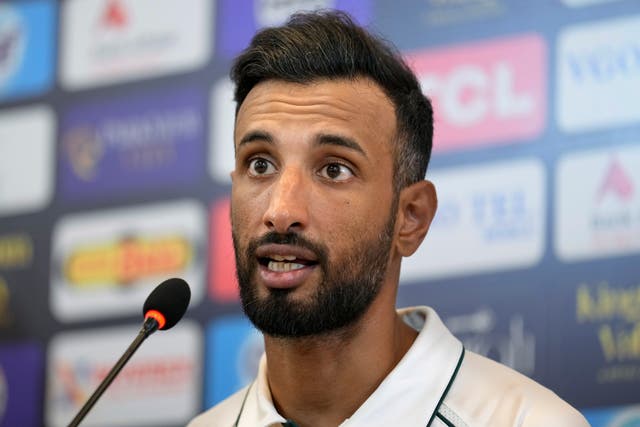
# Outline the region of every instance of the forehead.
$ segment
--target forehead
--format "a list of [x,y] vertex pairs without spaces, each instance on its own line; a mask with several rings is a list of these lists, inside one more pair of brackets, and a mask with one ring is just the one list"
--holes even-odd
[[[300,128],[310,131],[333,131],[345,132],[357,139],[390,141],[395,136],[396,126],[395,110],[393,104],[379,86],[369,78],[320,80],[305,84],[286,82],[278,80],[267,80],[256,85],[249,93],[238,111],[236,121],[235,138],[236,142],[245,133],[264,127],[285,125],[289,128]],[[277,127],[275,131],[282,131],[283,127]]]

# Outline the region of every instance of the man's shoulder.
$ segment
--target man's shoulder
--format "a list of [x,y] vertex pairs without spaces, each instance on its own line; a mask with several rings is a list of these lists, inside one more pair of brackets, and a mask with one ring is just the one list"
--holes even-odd
[[588,423],[580,413],[556,394],[544,386],[506,366],[467,350],[464,362],[460,369],[459,378],[454,382],[449,398],[445,400],[450,408],[464,419],[470,419],[469,425],[504,425],[505,420],[513,420],[512,424],[524,427],[546,427],[551,425],[566,427],[589,427]]
[[248,386],[246,386],[213,407],[195,417],[188,425],[187,427],[214,427],[212,426],[231,427],[234,425],[240,409],[247,393]]

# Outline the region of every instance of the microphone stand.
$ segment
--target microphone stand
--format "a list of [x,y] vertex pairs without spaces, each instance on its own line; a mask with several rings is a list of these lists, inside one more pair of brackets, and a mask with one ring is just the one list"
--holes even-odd
[[146,338],[158,329],[159,325],[158,321],[151,317],[146,318],[140,331],[136,337],[124,353],[112,368],[107,375],[79,411],[67,427],[77,427],[92,408],[107,388],[113,381],[124,366],[133,355]]

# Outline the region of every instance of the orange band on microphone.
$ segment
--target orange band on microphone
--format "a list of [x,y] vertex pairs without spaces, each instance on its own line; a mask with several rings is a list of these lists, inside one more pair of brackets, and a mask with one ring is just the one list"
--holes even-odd
[[166,323],[166,320],[163,314],[156,310],[149,310],[145,315],[145,319],[149,318],[153,318],[157,321],[159,325],[159,329],[162,329]]

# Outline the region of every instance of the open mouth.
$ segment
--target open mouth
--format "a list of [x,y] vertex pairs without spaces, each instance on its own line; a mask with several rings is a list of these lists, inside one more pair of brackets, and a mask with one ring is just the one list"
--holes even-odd
[[259,264],[265,267],[270,271],[277,272],[286,272],[298,270],[312,265],[316,265],[317,261],[302,259],[294,255],[278,255],[274,254],[264,257],[259,257],[258,260]]

